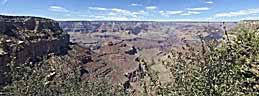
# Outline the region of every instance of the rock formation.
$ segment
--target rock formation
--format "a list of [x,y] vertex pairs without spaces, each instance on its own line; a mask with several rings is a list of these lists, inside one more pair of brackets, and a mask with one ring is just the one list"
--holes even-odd
[[[107,44],[104,44],[100,49],[93,51],[89,50],[85,50],[84,54],[81,55],[83,56],[79,56],[82,67],[81,71],[85,74],[82,74],[82,78],[89,79],[93,79],[93,80],[100,77],[102,78],[103,77],[113,84],[119,84],[119,83],[123,84],[127,82],[128,81],[132,82],[136,81],[135,82],[141,78],[141,76],[137,74],[143,73],[143,70],[141,66],[138,61],[134,61],[137,57],[136,55],[133,55],[126,53],[129,51],[134,51],[134,54],[136,54],[137,50],[136,49],[132,49],[130,48],[135,48],[122,42],[117,43],[107,42]],[[133,80],[131,79],[136,78]],[[130,49],[131,49],[132,50],[127,50]]]
[[[126,32],[130,34],[138,34],[142,32],[150,32],[154,31],[161,32],[173,31],[175,27],[177,29],[193,28],[196,28],[195,25],[204,25],[208,26],[209,25],[217,27],[218,26],[222,25],[222,22],[179,22],[163,22],[143,21],[60,21],[60,27],[66,32],[84,32],[88,33],[95,32]],[[237,23],[235,22],[227,22],[226,25],[231,28]],[[202,28],[204,27],[199,27]],[[197,30],[199,29],[194,29]]]
[[20,16],[21,17],[13,16],[0,16],[0,78],[0,85],[5,84],[8,80],[6,74],[7,73],[9,69],[8,64],[12,63],[17,64],[22,64],[29,61],[31,62],[35,62],[44,56],[45,56],[49,53],[60,54],[65,54],[67,50],[69,42],[69,35],[63,32],[61,28],[59,26],[58,22],[48,19],[36,17],[32,17]]
[[[90,48],[83,47],[69,43],[69,35],[62,30],[59,26],[59,23],[53,20],[43,18],[35,17],[28,17],[4,16],[0,16],[0,41],[1,39],[0,48],[0,85],[4,85],[10,82],[10,78],[8,78],[7,73],[11,70],[9,64],[17,65],[27,63],[29,62],[33,64],[42,61],[44,57],[48,56],[47,62],[50,64],[68,64],[69,66],[78,65],[81,67],[80,71],[82,79],[87,80],[93,80],[101,78],[106,78],[110,82],[114,84],[124,84],[129,85],[125,82],[135,82],[140,79],[139,74],[143,72],[141,65],[135,60],[137,57],[137,49],[134,47],[126,44],[122,42],[117,43],[113,42],[108,42],[100,47],[94,51]],[[57,73],[51,72],[46,78],[51,81]],[[64,69],[64,70],[69,72],[70,68]],[[64,60],[60,58],[67,58]],[[48,84],[49,82],[45,83]]]

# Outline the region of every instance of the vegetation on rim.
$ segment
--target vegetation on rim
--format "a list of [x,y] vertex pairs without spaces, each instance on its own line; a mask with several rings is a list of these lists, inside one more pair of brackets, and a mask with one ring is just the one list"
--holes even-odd
[[[215,95],[224,96],[238,96],[242,95],[249,96],[255,96],[259,94],[258,73],[259,75],[259,38],[257,29],[249,30],[245,27],[240,27],[235,31],[234,36],[227,33],[229,32],[225,32],[224,40],[219,42],[215,41],[210,42],[204,41],[201,37],[201,42],[202,42],[200,50],[197,46],[193,47],[188,44],[184,46],[179,50],[174,50],[168,55],[167,59],[161,62],[172,72],[173,77],[170,83],[164,84],[160,87],[152,90],[158,91],[154,94],[150,94],[148,95],[179,96],[211,96]],[[154,82],[160,82],[158,80]]]
[[97,80],[93,82],[94,81],[88,80],[81,80],[80,75],[80,66],[75,63],[76,61],[65,55],[66,56],[55,56],[45,57],[42,61],[35,64],[31,62],[26,63],[22,65],[18,65],[10,64],[11,68],[11,73],[9,73],[12,79],[12,84],[9,85],[3,88],[4,92],[3,94],[15,96],[115,96],[113,95],[120,96],[124,94],[125,94],[121,88],[120,86],[111,86],[107,81],[106,83],[104,79]]

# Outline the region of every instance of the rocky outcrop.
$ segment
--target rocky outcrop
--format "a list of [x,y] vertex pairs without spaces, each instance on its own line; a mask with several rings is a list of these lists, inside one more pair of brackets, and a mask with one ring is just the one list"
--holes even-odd
[[133,47],[122,42],[115,43],[113,42],[107,42],[98,49],[94,51],[90,49],[82,50],[84,51],[80,52],[82,54],[78,54],[78,62],[80,62],[81,68],[81,75],[83,79],[92,80],[94,80],[100,78],[104,78],[109,82],[113,84],[125,84],[128,86],[126,83],[136,82],[141,79],[141,78],[140,74],[143,73],[142,65],[137,61],[136,62],[137,55],[128,54],[127,52],[130,51],[135,51],[132,53],[137,54],[137,49],[131,49],[135,47]]
[[41,58],[49,53],[60,54],[65,54],[68,48],[69,40],[69,35],[63,32],[61,28],[59,26],[58,22],[48,19],[36,17],[16,16],[0,16],[0,77],[1,75],[0,81],[0,85],[6,83],[6,81],[8,81],[5,73],[9,70],[8,63],[21,64],[22,64],[28,61],[32,62],[36,62]]

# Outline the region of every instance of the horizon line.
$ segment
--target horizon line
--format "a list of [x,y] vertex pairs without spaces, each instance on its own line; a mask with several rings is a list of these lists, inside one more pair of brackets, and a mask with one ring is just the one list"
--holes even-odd
[[[16,15],[4,14],[0,14],[0,16],[16,16],[20,17],[18,16],[31,17],[36,17],[50,19],[61,22],[70,21],[76,22],[77,21],[85,21],[92,22],[96,21],[99,22],[101,21],[106,22],[104,21],[108,22],[106,21],[122,22],[235,22],[246,21],[251,21],[248,19],[246,20],[247,19],[241,20],[193,20],[185,19],[187,20],[183,19],[167,20],[111,20],[113,19],[109,20],[105,20],[91,19],[57,19],[46,16],[42,16],[30,15]],[[259,21],[259,19],[255,20],[257,19],[255,19],[251,20],[252,21]]]

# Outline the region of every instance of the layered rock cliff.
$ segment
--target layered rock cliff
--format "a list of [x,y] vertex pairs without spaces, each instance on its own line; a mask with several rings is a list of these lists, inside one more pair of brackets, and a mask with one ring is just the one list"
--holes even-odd
[[[175,29],[181,29],[188,28],[190,27],[195,28],[198,26],[204,25],[205,26],[209,26],[207,25],[213,26],[216,28],[221,25],[222,25],[222,22],[163,22],[145,21],[60,21],[60,27],[66,32],[84,32],[88,33],[95,32],[128,32],[134,34],[138,34],[142,32],[166,32],[175,31]],[[230,28],[231,28],[237,23],[235,22],[227,22],[226,25]]]
[[[44,60],[44,62],[49,62],[49,64],[67,64],[68,68],[63,70],[68,72],[71,71],[69,67],[76,65],[81,67],[80,71],[82,79],[87,80],[93,80],[104,77],[113,84],[123,84],[126,86],[130,86],[129,82],[135,82],[139,80],[141,73],[143,73],[142,65],[140,65],[138,61],[134,60],[137,58],[137,50],[134,46],[125,44],[123,42],[107,44],[102,45],[99,49],[94,51],[90,49],[83,47],[77,45],[69,44],[69,35],[60,28],[58,22],[49,19],[34,17],[28,17],[0,16],[0,41],[1,39],[0,48],[0,86],[9,83],[10,79],[7,74],[10,70],[9,64],[19,65],[20,64],[29,63],[36,64]],[[42,59],[47,55],[47,59]]]
[[0,16],[0,78],[0,85],[5,84],[8,79],[6,74],[9,70],[8,64],[12,63],[15,64],[22,64],[29,61],[30,62],[35,62],[44,56],[45,56],[49,53],[59,54],[63,54],[67,51],[69,43],[69,35],[63,32],[61,28],[59,26],[58,22],[48,19],[36,17],[32,17],[20,16],[21,17],[13,16]]

